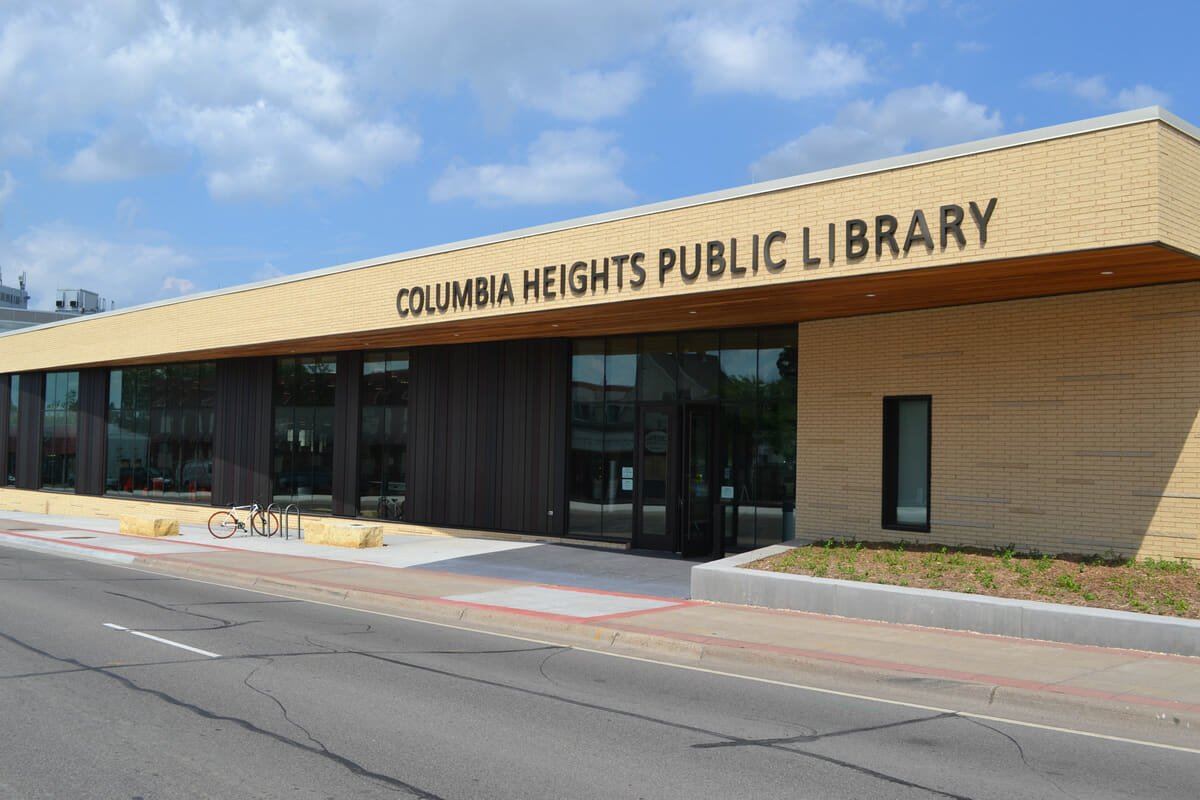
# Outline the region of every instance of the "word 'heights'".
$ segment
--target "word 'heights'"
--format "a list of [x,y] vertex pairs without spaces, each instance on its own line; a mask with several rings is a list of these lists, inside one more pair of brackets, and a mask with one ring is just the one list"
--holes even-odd
[[[400,288],[396,298],[397,313],[402,317],[442,314],[494,306],[525,304],[581,297],[590,294],[640,290],[652,279],[661,287],[674,280],[689,285],[703,278],[709,282],[765,273],[781,273],[788,265],[786,232],[777,229],[764,235],[753,234],[748,241],[731,238],[660,248],[652,259],[643,251],[571,261],[525,269],[515,278],[507,272]],[[854,264],[874,254],[876,259],[901,257],[917,247],[927,253],[945,250],[952,244],[962,249],[968,246],[968,224],[974,227],[979,246],[987,245],[988,228],[998,201],[992,197],[982,208],[973,200],[966,209],[956,204],[941,205],[932,221],[921,208],[913,211],[902,228],[901,219],[891,214],[876,215],[873,220],[851,219],[825,226],[823,248],[816,245],[811,227],[802,227],[799,263],[805,271],[837,264],[841,254],[847,264]]]

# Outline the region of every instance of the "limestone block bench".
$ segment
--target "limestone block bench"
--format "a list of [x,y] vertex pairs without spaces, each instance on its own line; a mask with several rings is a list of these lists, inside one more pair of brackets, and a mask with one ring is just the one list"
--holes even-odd
[[355,548],[379,547],[383,545],[381,526],[363,523],[320,520],[308,520],[303,527],[303,538],[306,543]]
[[124,533],[150,537],[175,536],[180,535],[179,522],[173,519],[140,515],[122,514],[120,517],[119,532]]

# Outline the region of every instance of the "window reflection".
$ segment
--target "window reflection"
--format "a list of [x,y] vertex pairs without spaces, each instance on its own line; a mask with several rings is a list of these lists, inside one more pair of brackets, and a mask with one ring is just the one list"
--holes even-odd
[[212,497],[212,442],[216,377],[214,362],[193,363],[117,369],[110,372],[109,385],[105,491],[108,495],[157,497],[182,502],[209,503]]
[[45,395],[42,422],[42,466],[41,487],[47,489],[70,491],[74,489],[77,445],[78,415],[78,371],[46,373]]
[[272,449],[273,501],[282,505],[295,503],[307,512],[332,512],[333,445],[334,437],[334,400],[336,385],[336,357],[332,355],[281,358],[276,360],[273,392],[274,422]]
[[407,351],[365,353],[362,371],[358,489],[359,495],[359,516],[393,520],[404,520],[407,489],[407,457],[409,358]]

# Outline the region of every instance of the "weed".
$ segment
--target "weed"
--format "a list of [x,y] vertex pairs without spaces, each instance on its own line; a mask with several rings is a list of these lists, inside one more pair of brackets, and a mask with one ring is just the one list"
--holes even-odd
[[1071,574],[1062,574],[1054,581],[1054,585],[1059,588],[1076,593],[1082,592],[1082,585]]
[[1148,558],[1139,565],[1148,571],[1171,574],[1179,574],[1188,572],[1191,568],[1190,563],[1182,558],[1177,560],[1161,559]]

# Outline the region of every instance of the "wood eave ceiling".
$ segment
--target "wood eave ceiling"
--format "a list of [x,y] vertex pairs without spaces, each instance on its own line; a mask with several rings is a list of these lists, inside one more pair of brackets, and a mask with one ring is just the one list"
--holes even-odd
[[390,348],[496,340],[588,336],[797,323],[823,319],[905,311],[1200,280],[1200,258],[1159,244],[1143,244],[1116,248],[823,279],[716,291],[702,294],[622,301],[537,311],[346,334],[318,336],[229,348],[158,354],[120,363],[162,363],[174,361]]

